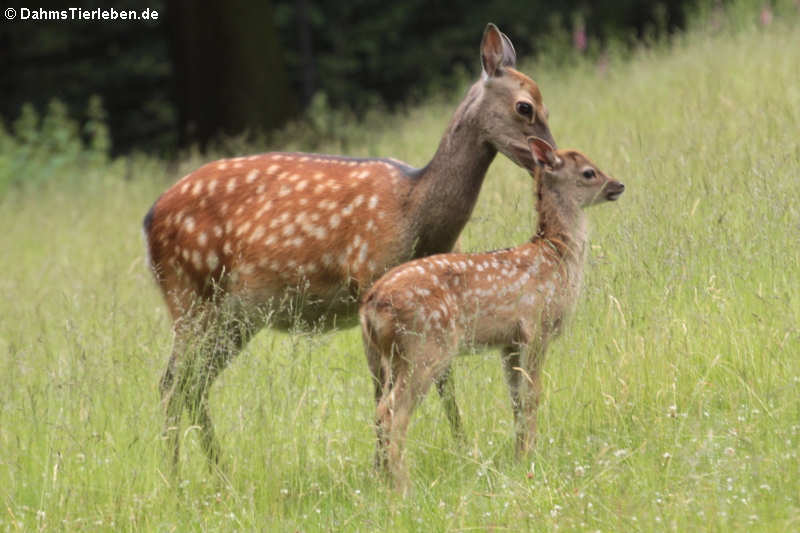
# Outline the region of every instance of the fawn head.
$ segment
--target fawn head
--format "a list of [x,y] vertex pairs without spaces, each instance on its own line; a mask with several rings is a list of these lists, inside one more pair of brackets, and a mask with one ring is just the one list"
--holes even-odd
[[549,190],[557,190],[561,196],[575,200],[580,207],[585,207],[606,201],[615,201],[620,197],[625,188],[624,184],[606,175],[582,153],[574,150],[556,150],[545,140],[532,136],[528,140],[532,155],[539,166],[538,174],[539,186]]
[[489,23],[485,30],[481,45],[482,80],[478,82],[482,90],[475,101],[480,111],[476,114],[480,123],[479,127],[485,140],[520,166],[532,170],[535,164],[526,140],[529,136],[536,136],[546,140],[551,145],[556,146],[548,125],[548,112],[542,101],[542,96],[538,86],[532,79],[515,69],[516,54],[510,39],[493,24]]

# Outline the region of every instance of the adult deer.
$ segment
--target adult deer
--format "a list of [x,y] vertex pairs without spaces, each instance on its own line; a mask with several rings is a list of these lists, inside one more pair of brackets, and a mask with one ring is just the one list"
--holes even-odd
[[[299,321],[323,329],[355,318],[361,294],[388,269],[406,260],[451,250],[473,209],[487,170],[498,150],[526,169],[534,166],[525,138],[534,134],[552,141],[538,84],[514,68],[516,56],[509,38],[489,23],[481,43],[482,75],[459,105],[431,161],[421,170],[392,159],[361,159],[298,153],[271,153],[212,162],[182,178],[158,199],[143,221],[150,263],[174,323],[174,348],[160,383],[175,466],[179,458],[179,426],[182,409],[187,406],[192,423],[201,427],[201,443],[212,465],[219,460],[219,451],[208,409],[208,391],[215,378],[256,332],[266,324],[286,329]],[[439,385],[454,428],[458,432],[458,414],[444,378]]]
[[516,427],[516,446],[518,454],[529,450],[536,436],[536,414],[540,393],[540,370],[548,343],[560,330],[564,316],[576,301],[582,280],[584,253],[587,241],[584,207],[605,201],[614,201],[624,192],[624,185],[606,176],[582,153],[564,150],[557,152],[544,140],[531,138],[531,149],[541,167],[536,171],[538,228],[531,241],[514,248],[485,253],[433,255],[398,266],[379,279],[366,294],[359,313],[369,366],[376,384],[382,390],[377,401],[378,466],[389,470],[398,488],[406,488],[407,475],[402,458],[405,436],[412,412],[431,384],[447,371],[461,345],[502,346],[504,368],[510,391]]

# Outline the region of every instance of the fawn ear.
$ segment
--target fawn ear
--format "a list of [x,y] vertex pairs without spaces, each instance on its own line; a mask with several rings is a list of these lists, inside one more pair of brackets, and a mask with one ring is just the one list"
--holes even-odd
[[484,32],[481,44],[481,61],[484,77],[490,78],[498,75],[502,67],[513,67],[516,63],[516,54],[513,45],[508,37],[499,30],[493,23],[488,23]]
[[560,161],[553,148],[548,142],[538,137],[531,136],[533,137],[528,137],[528,141],[531,152],[536,162],[540,165],[553,167],[557,166]]

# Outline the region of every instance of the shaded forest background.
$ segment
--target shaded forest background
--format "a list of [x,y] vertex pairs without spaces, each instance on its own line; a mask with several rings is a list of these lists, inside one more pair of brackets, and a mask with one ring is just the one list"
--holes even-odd
[[[99,124],[108,124],[112,154],[141,150],[166,155],[193,143],[202,147],[219,136],[272,131],[294,120],[313,122],[313,114],[336,108],[358,116],[379,106],[391,109],[420,101],[433,91],[450,88],[479,71],[478,46],[486,22],[493,21],[512,38],[520,58],[527,59],[542,51],[555,58],[559,48],[577,48],[587,54],[598,54],[609,46],[624,47],[683,28],[692,1],[653,2],[632,0],[597,2],[571,0],[526,2],[461,0],[454,2],[414,0],[392,3],[376,0],[295,0],[199,2],[188,0],[129,0],[115,9],[157,9],[160,19],[150,22],[6,21],[0,25],[0,113],[5,128],[13,131],[45,114],[56,112],[78,118],[82,135],[88,138]],[[86,0],[82,8],[110,7],[105,1]],[[65,9],[61,6],[40,6],[46,9]]]

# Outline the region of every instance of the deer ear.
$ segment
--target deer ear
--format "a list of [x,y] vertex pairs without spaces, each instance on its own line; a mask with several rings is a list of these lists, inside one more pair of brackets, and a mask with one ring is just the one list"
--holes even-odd
[[558,164],[559,159],[556,155],[552,146],[546,141],[540,138],[532,136],[528,138],[529,147],[534,158],[537,163],[542,166],[549,166],[554,167]]
[[481,61],[484,77],[490,78],[498,75],[502,67],[507,66],[513,67],[516,63],[516,54],[513,45],[508,37],[499,30],[493,23],[489,23],[486,27],[482,40],[481,47]]

